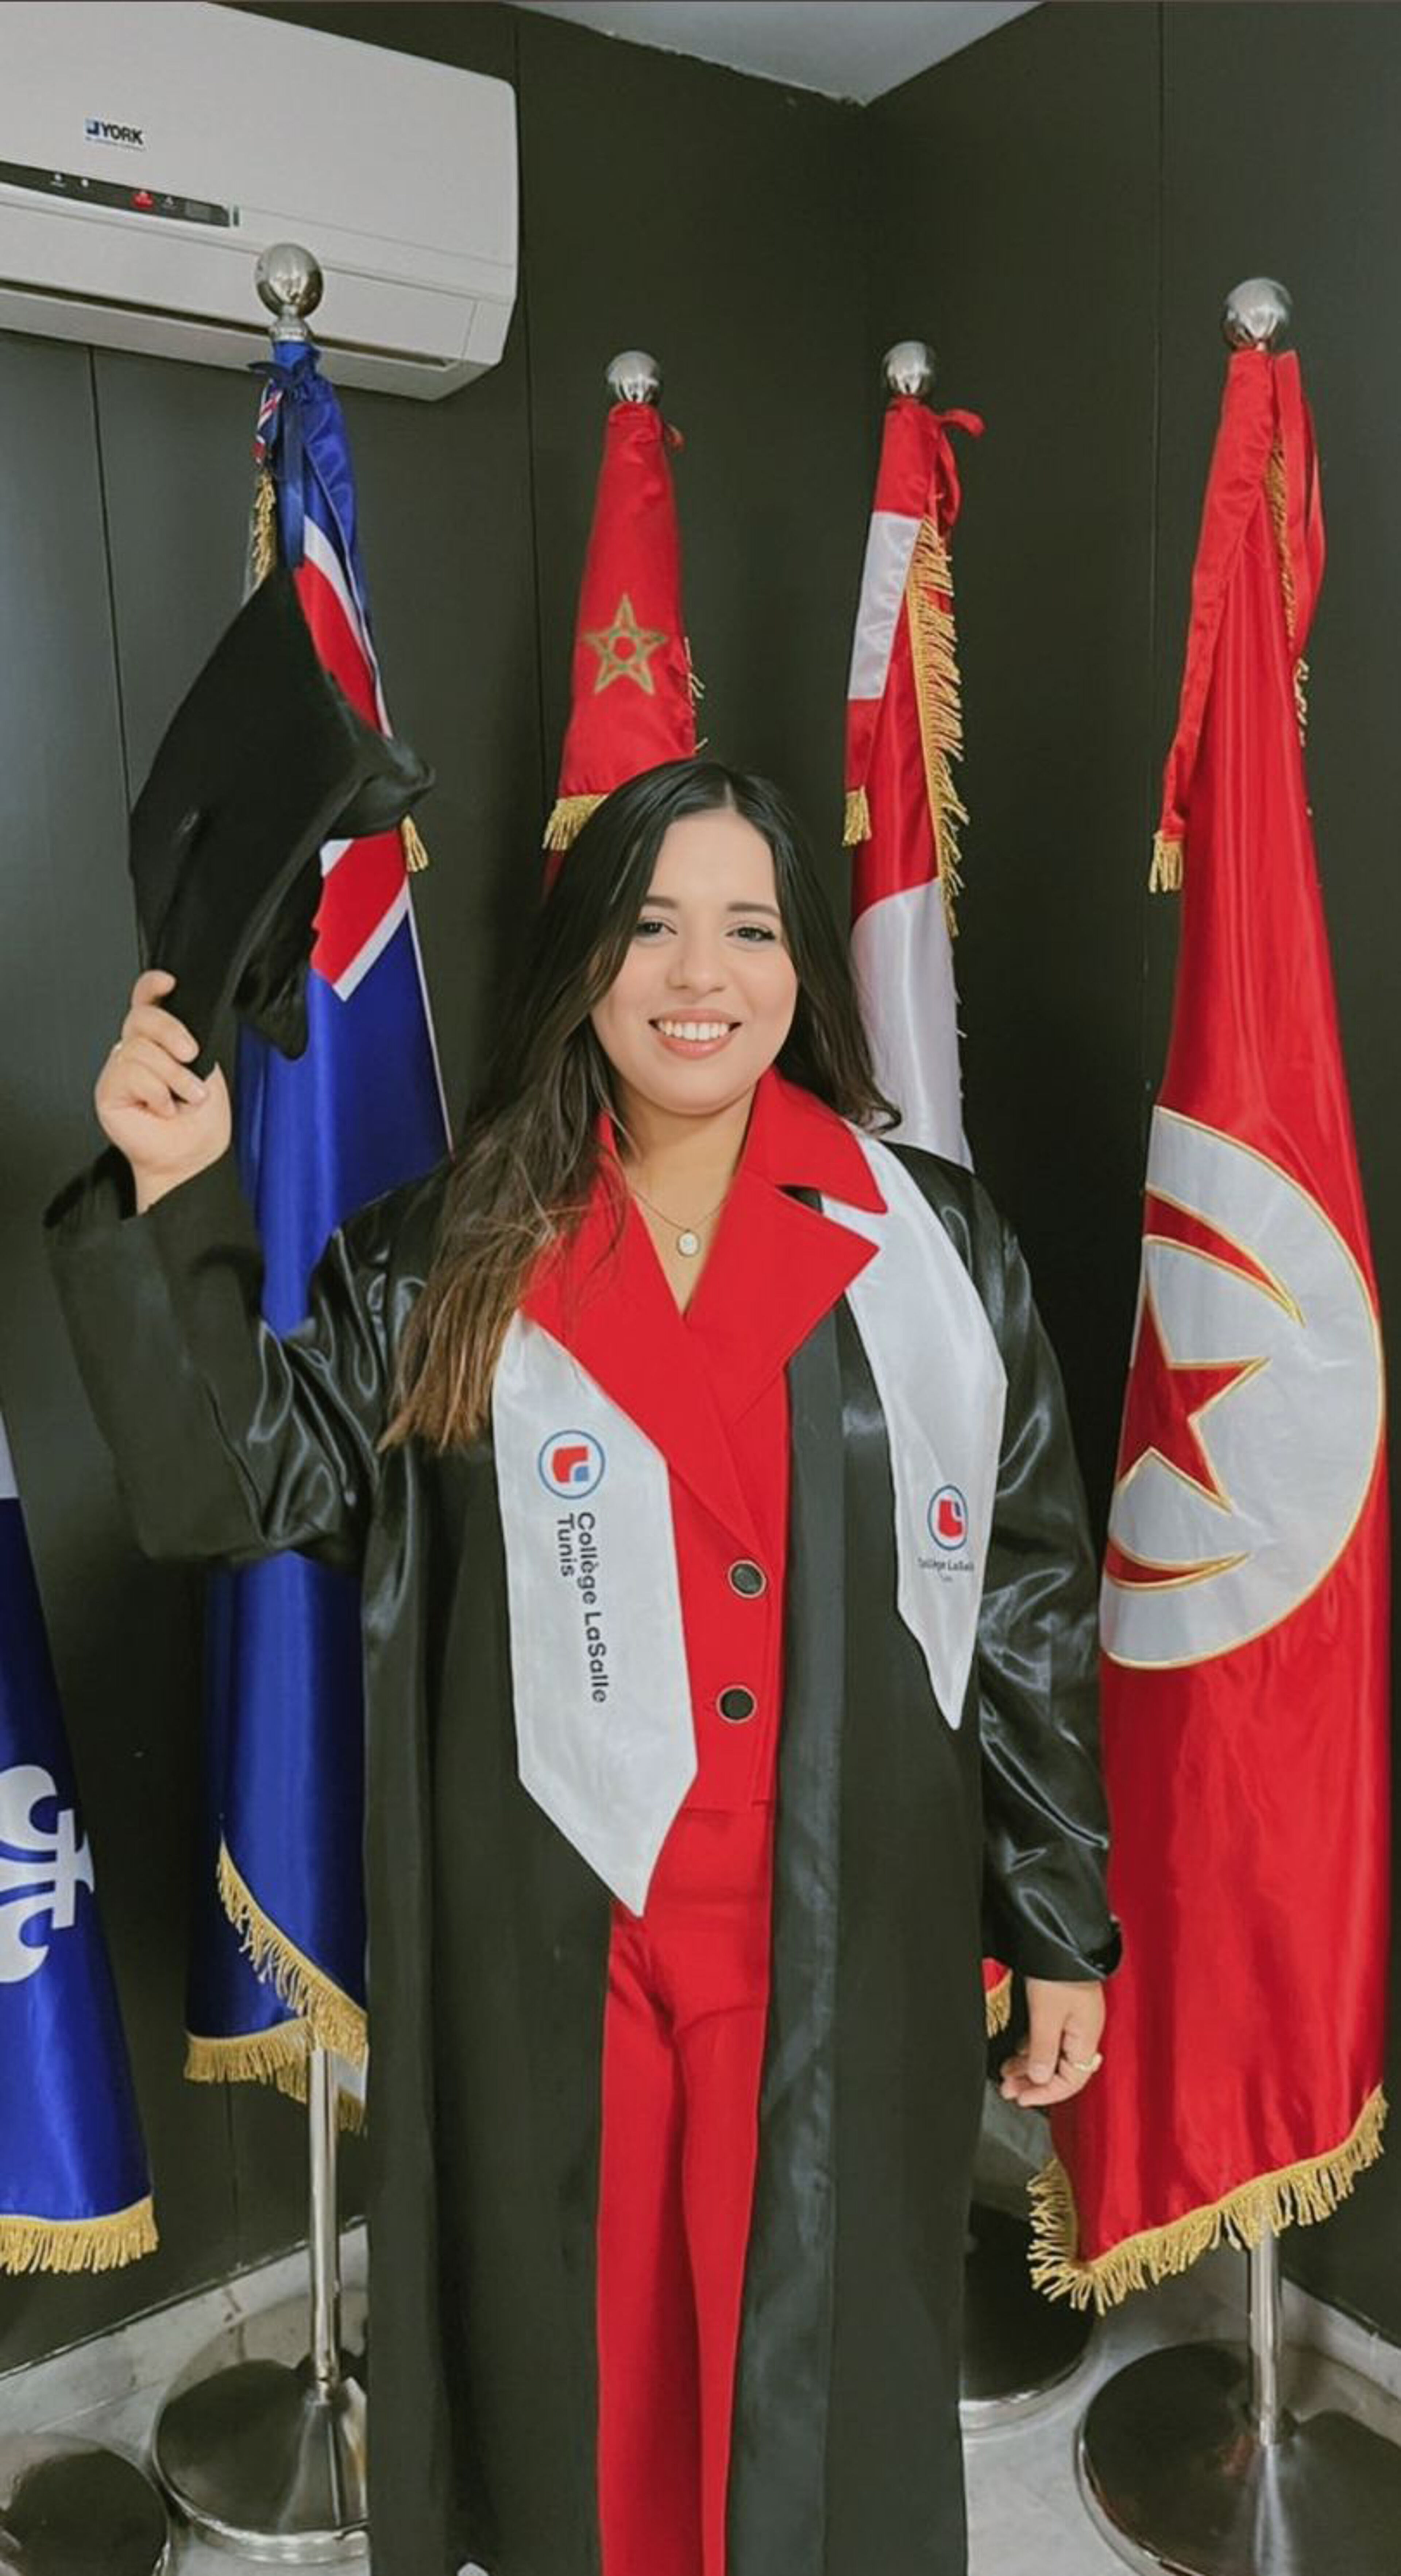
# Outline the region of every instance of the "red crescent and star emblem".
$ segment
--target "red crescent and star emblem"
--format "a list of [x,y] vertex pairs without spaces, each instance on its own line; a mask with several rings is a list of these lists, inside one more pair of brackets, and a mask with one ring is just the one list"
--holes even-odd
[[[1204,1362],[1174,1355],[1168,1344],[1150,1277],[1146,1274],[1115,1473],[1116,1496],[1150,1456],[1206,1500],[1228,1514],[1233,1506],[1211,1455],[1204,1425],[1206,1414],[1269,1363],[1260,1353],[1229,1362]],[[1230,1272],[1291,1308],[1292,1302],[1256,1259],[1204,1217],[1150,1192],[1145,1203],[1144,1243],[1171,1245]],[[1110,1536],[1104,1570],[1113,1582],[1130,1588],[1183,1582],[1184,1567],[1148,1564],[1132,1557]],[[1228,1558],[1206,1558],[1195,1572],[1218,1572]]]

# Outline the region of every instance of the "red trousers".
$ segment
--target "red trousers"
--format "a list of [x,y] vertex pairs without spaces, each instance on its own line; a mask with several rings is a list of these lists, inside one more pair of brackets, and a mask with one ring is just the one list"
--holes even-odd
[[757,2151],[758,2098],[768,1996],[773,1807],[759,1803],[732,1812],[683,1808],[661,1854],[642,1919],[615,1904],[605,2016],[598,2265],[599,2481],[603,2576],[725,2576],[725,2512],[736,2353]]

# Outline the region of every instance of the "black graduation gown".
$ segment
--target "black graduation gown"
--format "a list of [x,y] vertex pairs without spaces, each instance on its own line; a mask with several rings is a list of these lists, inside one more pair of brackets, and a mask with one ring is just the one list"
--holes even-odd
[[[260,1249],[228,1157],[129,1222],[125,1167],[109,1154],[50,1210],[51,1254],[79,1365],[147,1552],[236,1562],[295,1547],[361,1575],[366,1674],[370,2063],[371,2532],[376,2576],[451,2576],[469,2558],[497,2576],[598,2576],[594,2241],[609,1894],[518,1784],[502,1539],[489,1439],[440,1459],[413,1445],[377,1455],[392,1353],[433,1248],[442,1172],[365,1210],[334,1238],[316,1274],[308,1322],[281,1344],[259,1322]],[[830,1310],[788,1361],[793,1465],[770,2012],[736,2391],[729,2510],[729,2576],[964,2576],[966,2547],[957,2397],[965,2218],[984,2079],[983,1950],[1028,1975],[1107,1974],[1118,1952],[1104,1890],[1106,1836],[1097,1746],[1095,1572],[1059,1378],[1015,1247],[972,1176],[916,1149],[896,1147],[972,1274],[1008,1371],[1005,1430],[976,1659],[959,1728],[940,1715],[918,1645],[898,1617],[889,1453],[876,1391],[845,1299]]]

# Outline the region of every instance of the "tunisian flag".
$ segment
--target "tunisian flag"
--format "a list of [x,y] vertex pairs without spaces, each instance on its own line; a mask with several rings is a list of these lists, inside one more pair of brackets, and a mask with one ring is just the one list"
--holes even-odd
[[1380,2149],[1387,1923],[1387,1554],[1382,1365],[1376,1302],[1305,788],[1297,681],[1324,558],[1313,436],[1295,357],[1251,350],[1232,357],[1196,559],[1185,673],[1154,864],[1160,880],[1184,882],[1185,909],[1171,1043],[1148,1153],[1140,1298],[1111,1515],[1102,1604],[1104,1749],[1112,1828],[1111,1896],[1124,1931],[1124,1966],[1110,1985],[1102,2074],[1052,2120],[1060,2157],[1035,2184],[1040,2286],[1100,2306],[1186,2265],[1225,2236],[1238,2245],[1329,2213]]
[[864,561],[848,689],[845,842],[854,847],[852,957],[880,1087],[903,1113],[896,1137],[961,1162],[969,1160],[963,1134],[956,1002],[951,947],[958,869],[957,828],[967,817],[953,784],[950,763],[963,749],[947,538],[958,516],[961,492],[949,427],[981,435],[982,421],[968,412],[936,413],[916,396],[900,395],[887,408],[875,497]]
[[562,753],[558,795],[546,827],[547,883],[587,817],[611,790],[658,763],[695,754],[694,682],[682,611],[680,544],[669,451],[681,447],[681,437],[648,402],[620,400],[609,409],[593,519],[582,580],[572,667],[571,711]]

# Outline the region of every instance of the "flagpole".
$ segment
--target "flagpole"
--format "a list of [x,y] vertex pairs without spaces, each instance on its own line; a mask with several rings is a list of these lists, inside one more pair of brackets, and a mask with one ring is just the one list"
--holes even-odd
[[308,2083],[309,2153],[310,2359],[315,2386],[324,2397],[332,2394],[340,2382],[340,2286],[337,2187],[338,2144],[336,2090],[330,2055],[323,2047],[311,2047]]
[[[200,2376],[168,2394],[153,2435],[153,2460],[162,2485],[194,2528],[213,2543],[282,2565],[334,2563],[363,2556],[367,2523],[365,2390],[341,2346],[341,2285],[338,2207],[338,2089],[331,2055],[309,2039],[307,2053],[308,2299],[256,2322],[258,2340],[304,2353],[296,2363],[249,2355],[250,2327],[236,2328],[196,2366]],[[309,339],[309,318],[324,292],[321,267],[306,246],[281,241],[262,253],[256,275],[258,295],[273,317],[272,345]]]
[[[337,2087],[332,2056],[314,2044],[308,2051],[309,2286],[307,2298],[232,2328],[168,2395],[157,2418],[151,2453],[160,2484],[195,2530],[215,2545],[282,2565],[335,2563],[362,2558],[368,2521],[366,2469],[367,2404],[361,2374],[342,2348],[340,2254],[337,2209]],[[305,2339],[303,2358],[293,2363],[248,2351],[253,2340],[295,2353]]]
[[86,2440],[49,2434],[30,2434],[0,2439],[0,2565],[13,2576],[157,2576],[168,2566],[171,2535],[166,2513],[155,2488],[135,2463]]
[[[1152,2351],[1115,2374],[1096,2392],[1079,2429],[1075,2458],[1081,2493],[1091,2520],[1115,2554],[1131,2568],[1192,2576],[1395,2576],[1401,2568],[1401,2408],[1386,2405],[1364,2379],[1312,2352],[1285,2352],[1278,2240],[1268,2231],[1247,2253],[1247,2343],[1198,2342]],[[1232,348],[1267,348],[1290,319],[1290,297],[1274,280],[1255,277],[1236,287],[1226,301],[1222,327]],[[1396,2424],[1390,2437],[1371,2428],[1380,2406]],[[1287,2380],[1294,2409],[1283,2402]]]
[[1248,2254],[1248,2294],[1250,2382],[1249,2404],[1253,2432],[1263,2447],[1275,2447],[1284,2437],[1287,2424],[1281,2405],[1282,2302],[1278,2242],[1271,2234]]

